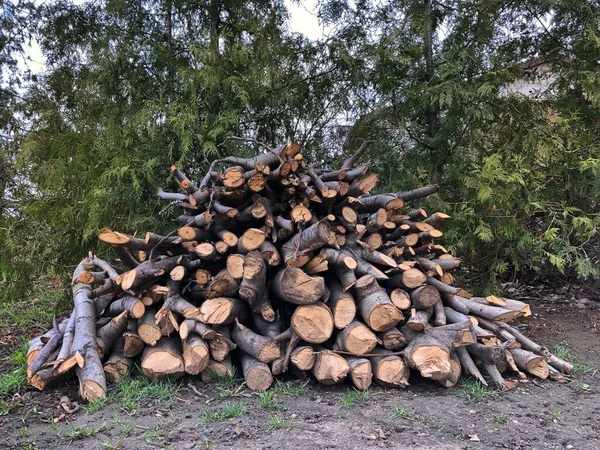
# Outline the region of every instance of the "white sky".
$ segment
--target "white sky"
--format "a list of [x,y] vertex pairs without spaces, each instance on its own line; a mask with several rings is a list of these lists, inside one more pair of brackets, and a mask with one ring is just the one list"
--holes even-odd
[[[311,40],[316,40],[322,37],[325,33],[325,27],[320,24],[317,15],[317,0],[304,0],[293,2],[286,0],[286,5],[290,13],[289,27],[290,31],[301,33]],[[33,73],[39,73],[43,71],[45,66],[45,59],[41,52],[39,45],[37,41],[32,41],[25,51],[25,56],[18,58],[20,71],[29,70]],[[74,3],[82,3],[82,0],[75,0]]]

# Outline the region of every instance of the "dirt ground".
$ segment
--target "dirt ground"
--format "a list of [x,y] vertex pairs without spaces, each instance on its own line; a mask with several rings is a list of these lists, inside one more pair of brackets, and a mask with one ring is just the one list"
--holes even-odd
[[[292,397],[276,390],[277,409],[266,409],[256,394],[237,392],[235,397],[223,398],[216,387],[193,380],[196,393],[184,379],[171,407],[151,397],[142,399],[134,413],[128,412],[118,400],[109,401],[105,408],[93,413],[82,409],[70,415],[60,417],[59,400],[64,395],[76,400],[75,383],[59,386],[43,393],[30,391],[24,394],[18,407],[0,419],[1,449],[67,449],[71,448],[100,449],[114,448],[129,449],[171,448],[176,449],[385,449],[600,449],[600,376],[589,370],[563,383],[548,381],[522,383],[511,391],[489,395],[479,401],[469,401],[461,396],[461,385],[447,391],[435,383],[415,378],[411,379],[411,387],[405,390],[392,390],[374,387],[367,398],[351,407],[343,407],[339,401],[348,393],[349,386],[322,387],[310,381],[304,394]],[[600,305],[597,298],[582,300],[568,291],[550,297],[527,291],[535,315],[525,321],[525,333],[552,348],[557,344],[567,347],[575,359],[589,367],[600,367]],[[247,407],[243,414],[226,420],[207,420],[207,411],[222,411],[227,405]]]

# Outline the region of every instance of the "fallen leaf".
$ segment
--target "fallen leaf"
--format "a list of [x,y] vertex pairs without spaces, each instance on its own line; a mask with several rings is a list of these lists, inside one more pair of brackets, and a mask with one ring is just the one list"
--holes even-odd
[[53,422],[56,423],[65,418],[65,414],[63,413],[61,414],[57,417],[53,418]]
[[386,437],[381,427],[380,426],[377,430],[380,438],[382,439],[386,439]]
[[377,436],[373,434],[374,435],[371,435],[367,436],[368,439],[375,440],[377,439]]
[[468,435],[470,439],[470,441],[472,441],[479,442],[480,440],[477,434],[472,434],[474,435]]
[[247,436],[247,433],[245,429],[241,427],[237,426],[234,428],[234,432],[237,437],[240,437]]

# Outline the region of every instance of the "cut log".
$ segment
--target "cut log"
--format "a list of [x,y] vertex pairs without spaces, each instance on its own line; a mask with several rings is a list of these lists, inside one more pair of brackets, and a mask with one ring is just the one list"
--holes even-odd
[[384,289],[380,287],[376,280],[371,275],[366,275],[357,281],[355,286],[356,298],[356,302],[361,316],[367,325],[374,331],[386,331],[395,326],[404,319],[400,310],[395,307],[392,303]]
[[324,349],[320,349],[316,357],[312,372],[315,377],[321,384],[328,385],[332,385],[343,381],[350,371],[350,364],[341,356],[332,351]]
[[415,268],[412,268],[401,273],[391,276],[389,280],[386,284],[391,287],[400,288],[414,289],[419,287],[426,283],[427,277],[420,270]]
[[[308,262],[305,253],[319,249],[327,245],[329,240],[329,234],[331,230],[330,224],[326,221],[319,221],[296,235],[282,246],[281,251],[284,262],[295,267],[300,267]],[[304,255],[306,258],[299,258]]]
[[138,321],[129,317],[127,330],[123,333],[124,341],[124,356],[127,358],[132,358],[136,356],[142,352],[145,344],[137,332],[138,326]]
[[167,378],[177,378],[185,375],[185,367],[182,355],[181,343],[179,339],[174,337],[162,337],[155,345],[146,347],[143,353],[141,361],[141,370],[147,377],[159,380]]
[[237,247],[237,251],[242,254],[246,254],[250,252],[258,249],[264,242],[266,238],[266,233],[260,229],[254,228],[248,228],[242,235],[238,240]]
[[330,290],[330,300],[331,310],[333,314],[335,328],[344,329],[353,321],[356,315],[356,304],[351,294],[347,292],[344,292],[342,285],[337,279],[329,278],[326,283]]
[[518,368],[531,374],[541,379],[546,379],[549,375],[548,363],[544,357],[535,354],[529,351],[520,349],[511,349],[510,352]]
[[242,367],[246,385],[251,391],[267,391],[274,381],[268,365],[257,360],[248,354],[242,353],[240,357]]
[[409,310],[412,304],[411,299],[408,293],[402,289],[398,288],[394,288],[390,293],[390,300],[398,309],[403,310]]
[[408,386],[408,381],[410,374],[410,370],[401,357],[392,354],[387,350],[378,348],[373,351],[373,353],[379,355],[370,357],[373,368],[373,378],[376,383],[388,387],[397,387],[404,388]]
[[104,314],[112,317],[116,317],[124,312],[128,312],[131,317],[138,319],[144,315],[146,308],[142,301],[135,297],[127,296],[115,300],[105,309]]
[[231,337],[240,349],[255,358],[260,362],[265,363],[269,363],[275,360],[281,356],[280,349],[278,345],[272,339],[257,334],[245,326],[236,321],[231,333]]
[[124,337],[120,337],[114,345],[110,356],[103,366],[106,377],[111,383],[119,383],[122,378],[128,377],[133,366],[133,359],[129,357],[125,357],[124,352],[125,341]]
[[438,290],[434,287],[429,285],[425,285],[418,288],[411,292],[410,296],[414,308],[424,310],[433,307],[436,303],[440,302],[441,298]]
[[203,371],[208,366],[209,360],[209,351],[208,346],[204,340],[197,334],[191,333],[182,341],[184,366],[185,372],[191,375],[196,375]]
[[230,330],[228,326],[219,326],[215,332],[215,336],[209,341],[210,353],[211,358],[217,361],[224,361],[229,355],[237,346],[231,339]]
[[372,365],[370,359],[348,356],[344,356],[350,367],[349,377],[356,389],[365,391],[372,385],[373,372]]
[[309,343],[318,344],[326,342],[333,335],[334,326],[333,315],[327,306],[323,302],[318,302],[310,305],[305,305],[297,307],[291,319],[291,326],[295,333],[303,340]]
[[123,311],[121,314],[113,318],[97,332],[97,339],[98,351],[100,358],[104,358],[105,355],[109,355],[112,347],[122,336],[126,330],[128,325],[128,320],[127,311]]
[[248,306],[241,300],[236,298],[219,297],[208,299],[200,306],[200,320],[207,324],[216,325],[229,324],[233,323],[235,319],[244,320],[248,315]]
[[380,340],[384,348],[388,350],[396,350],[404,348],[408,343],[407,338],[396,328],[391,328],[391,329],[381,333],[376,334],[379,340]]
[[312,347],[308,346],[299,346],[292,352],[290,360],[292,364],[300,370],[306,371],[311,370],[314,365],[316,355]]
[[488,385],[486,380],[482,375],[479,369],[471,357],[466,347],[457,347],[455,351],[460,360],[462,366],[466,374],[474,377],[481,382],[484,386]]
[[451,388],[455,386],[459,381],[461,376],[462,368],[460,360],[457,354],[453,351],[450,356],[450,364],[451,368],[449,373],[446,378],[442,380],[438,380],[439,384],[446,388]]
[[274,293],[281,299],[293,304],[302,305],[306,305],[314,303],[323,297],[325,285],[323,277],[312,277],[306,274],[302,269],[288,266],[280,270],[274,278],[271,287]]
[[186,339],[191,333],[196,333],[206,341],[210,341],[216,338],[217,332],[212,328],[206,324],[193,319],[186,319],[180,324],[179,329],[179,335],[182,340]]
[[157,322],[155,317],[158,310],[155,308],[148,308],[143,316],[139,320],[137,331],[137,333],[143,342],[151,346],[155,346],[162,336],[162,333],[160,327]]
[[200,373],[202,381],[206,383],[216,382],[223,378],[228,377],[234,374],[234,369],[229,356],[225,360],[218,362],[219,361],[210,360],[206,369]]
[[180,257],[168,257],[158,261],[146,261],[135,268],[125,273],[121,277],[121,281],[120,285],[123,290],[127,290],[159,277],[166,273],[168,273],[180,262]]
[[362,355],[370,353],[377,345],[380,342],[375,334],[366,326],[358,321],[354,321],[347,327],[339,332],[337,335],[336,343],[340,350],[348,352],[357,355]]
[[413,308],[411,310],[411,314],[408,320],[406,325],[412,330],[417,331],[423,331],[430,328],[429,321],[433,314],[433,308],[429,308],[424,310],[417,310]]

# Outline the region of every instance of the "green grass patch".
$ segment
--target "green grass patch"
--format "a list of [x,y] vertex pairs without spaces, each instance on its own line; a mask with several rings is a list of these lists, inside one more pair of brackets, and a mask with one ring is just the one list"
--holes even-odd
[[224,406],[217,410],[205,410],[200,418],[199,425],[205,426],[212,422],[219,421],[224,421],[236,417],[243,415],[247,412],[247,407],[243,402],[235,403]]
[[67,429],[64,437],[68,438],[71,442],[75,440],[85,439],[85,438],[93,436],[98,433],[102,431],[106,428],[106,424],[104,423],[96,427],[91,427],[87,425],[81,424],[75,424],[71,422],[67,422]]
[[479,380],[469,379],[464,379],[464,377],[461,381],[461,387],[460,396],[469,402],[478,402],[483,401],[489,398],[497,395],[497,392],[489,389],[482,384]]
[[350,408],[369,399],[370,392],[368,390],[362,391],[354,389],[352,390],[348,390],[348,393],[340,398],[340,404],[346,408]]
[[283,417],[275,415],[271,415],[268,420],[269,428],[269,430],[280,429],[291,429],[293,426],[293,421],[284,419]]
[[579,361],[571,354],[569,348],[559,344],[555,346],[554,352],[557,357],[566,361],[573,365],[573,375],[577,376],[580,375],[590,375],[595,376],[598,370],[596,367],[583,363]]
[[135,412],[138,408],[139,401],[145,397],[153,397],[166,407],[171,407],[179,390],[181,385],[179,381],[171,380],[164,380],[156,381],[142,376],[134,377],[129,376],[122,379],[119,384],[119,392],[117,397],[122,408],[131,413]]
[[285,381],[276,380],[274,386],[270,389],[277,394],[285,396],[294,397],[302,395],[306,393],[306,387],[309,382],[308,380],[302,383],[298,382],[290,381]]
[[275,393],[272,391],[267,392],[259,392],[259,400],[263,408],[270,409],[282,409],[285,407],[276,400]]
[[493,417],[494,421],[500,424],[505,424],[509,421],[508,420],[507,416],[503,413],[496,413],[498,414],[494,414]]
[[[14,396],[17,393],[24,390],[27,386],[26,365],[27,344],[24,344],[17,348],[4,360],[10,368],[5,374],[0,375],[0,400],[8,400]],[[0,406],[0,414],[7,407],[5,406]],[[7,405],[13,402],[5,402]]]
[[430,418],[424,415],[418,415],[414,413],[409,411],[405,408],[401,408],[397,405],[394,405],[392,411],[393,417],[411,421],[420,421],[424,423],[428,423]]

